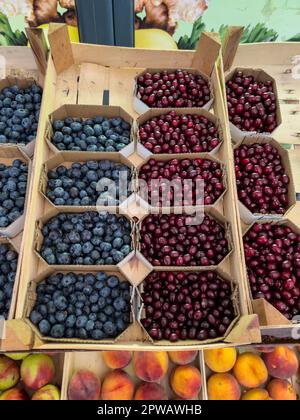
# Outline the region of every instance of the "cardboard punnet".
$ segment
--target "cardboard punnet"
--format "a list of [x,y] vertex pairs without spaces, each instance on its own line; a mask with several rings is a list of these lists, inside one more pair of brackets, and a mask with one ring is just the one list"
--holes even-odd
[[[35,229],[34,252],[38,258],[43,264],[43,266],[48,267],[49,265],[40,254],[41,249],[43,244],[44,238],[42,231],[43,227],[49,220],[58,215],[63,213],[66,214],[75,214],[87,212],[109,212],[110,209],[105,207],[101,209],[94,207],[93,209],[89,208],[85,209],[84,207],[74,207],[66,206],[63,211],[59,211],[57,208],[53,208],[44,215],[41,219],[37,220]],[[117,217],[126,217],[130,222],[131,226],[132,250],[122,261],[117,264],[113,265],[61,265],[57,264],[49,266],[51,267],[57,270],[64,269],[80,269],[83,271],[96,270],[109,271],[117,269],[115,268],[122,270],[122,267],[126,265],[134,255],[134,253],[136,246],[136,236],[135,222],[129,219],[128,216],[122,215],[117,215]],[[114,208],[111,212],[114,213]]]
[[[232,78],[237,71],[243,71],[244,75],[248,76],[252,75],[255,79],[255,80],[259,82],[272,81],[273,85],[273,89],[276,96],[276,116],[277,126],[272,133],[267,133],[265,132],[261,133],[253,131],[254,132],[248,131],[244,131],[236,127],[233,123],[229,122],[232,138],[235,143],[239,141],[246,136],[259,136],[263,137],[268,136],[273,136],[282,122],[282,117],[280,107],[278,91],[277,87],[276,80],[265,72],[264,70],[255,68],[256,69],[250,68],[242,68],[238,67],[231,71],[226,76],[225,80],[227,82],[232,79]],[[227,100],[226,103],[227,106]]]
[[[228,253],[218,265],[210,266],[166,266],[162,265],[158,266],[153,266],[141,252],[141,236],[140,231],[143,224],[145,220],[150,214],[145,215],[136,225],[136,242],[137,252],[136,254],[137,258],[144,262],[147,261],[146,263],[150,269],[157,271],[188,271],[205,271],[221,267],[227,272],[231,272],[231,263],[230,258],[233,251],[233,241],[232,234],[231,225],[224,216],[219,213],[215,208],[211,207],[212,208],[205,208],[203,213],[199,213],[199,216],[207,216],[213,219],[219,223],[223,227],[225,231],[225,237],[228,243]],[[185,216],[192,217],[195,213],[191,212],[192,213]],[[170,210],[167,214],[171,214]]]
[[[12,239],[2,236],[0,236],[0,245],[5,244],[10,250],[15,251],[18,255],[18,260],[14,283],[11,300],[10,304],[10,308],[7,319],[13,319],[14,317],[18,291],[20,275],[21,259],[20,255],[21,253],[21,235],[18,236],[20,237],[16,237]],[[1,339],[1,334],[0,336],[0,341]]]
[[[133,94],[133,107],[135,111],[139,114],[143,114],[151,109],[155,109],[155,107],[150,107],[142,101],[142,99],[138,91],[138,78],[146,73],[150,73],[152,74],[161,72],[163,70],[167,70],[171,72],[174,72],[178,69],[174,68],[163,69],[159,68],[147,68],[146,70],[136,76],[134,83]],[[196,69],[185,68],[184,70],[188,70],[191,74],[195,75],[199,75],[207,82],[210,92],[210,100],[203,105],[202,109],[209,111],[213,104],[214,100],[214,95],[212,85],[209,77],[203,73]],[[173,109],[183,109],[178,107]],[[197,108],[198,107],[193,107],[190,109]]]
[[239,199],[239,208],[240,216],[246,224],[250,224],[258,220],[279,220],[283,219],[287,217],[290,211],[296,204],[296,195],[291,166],[289,155],[288,151],[281,146],[277,141],[272,138],[268,137],[255,136],[251,137],[245,137],[234,147],[234,151],[242,145],[263,144],[269,144],[278,150],[285,172],[289,177],[290,181],[288,187],[288,204],[286,210],[284,214],[262,214],[252,213]]
[[[116,106],[109,106],[83,105],[75,104],[73,105],[69,104],[62,106],[49,115],[46,128],[46,140],[50,149],[55,153],[60,152],[60,151],[52,141],[53,131],[52,123],[56,120],[63,120],[68,117],[76,118],[80,118],[84,120],[98,116],[106,117],[107,118],[120,117],[125,121],[131,125],[131,142],[125,147],[118,152],[102,152],[109,156],[118,155],[119,153],[126,157],[130,156],[134,151],[134,140],[136,129],[136,125],[133,119],[122,107]],[[79,158],[85,154],[98,153],[100,152],[78,151],[70,151],[66,150],[65,153],[72,153]]]
[[[227,191],[227,178],[224,164],[214,156],[212,156],[208,153],[203,153],[199,154],[193,153],[195,154],[179,154],[175,155],[171,154],[156,155],[152,155],[145,159],[145,161],[137,166],[136,171],[136,190],[137,194],[145,204],[145,208],[152,213],[165,213],[174,212],[178,214],[183,213],[186,208],[190,213],[192,209],[199,210],[208,209],[212,207],[218,209],[222,208],[222,201]],[[211,205],[203,205],[203,197],[197,197],[198,202],[188,206],[183,205],[184,195],[179,197],[180,205],[177,207],[173,205],[171,206],[154,206],[149,203],[149,199],[151,199],[151,187],[149,188],[147,197],[141,192],[139,174],[144,165],[148,163],[150,159],[161,162],[168,162],[174,159],[182,160],[187,159],[192,161],[198,159],[203,159],[215,162],[219,164],[222,171],[222,183],[224,187],[224,191],[220,195]],[[205,190],[205,180],[204,182],[204,192]]]
[[[80,369],[86,369],[95,373],[102,383],[106,375],[113,371],[106,366],[102,354],[104,352],[99,351],[95,352],[72,352],[66,353],[65,358],[61,396],[63,401],[68,399],[68,389],[69,383],[73,375]],[[159,383],[164,389],[169,400],[173,400],[178,398],[173,391],[170,384],[170,377],[176,365],[169,359],[168,370],[166,374]],[[128,366],[124,368],[124,372],[128,373],[134,384],[136,392],[137,387],[143,383],[143,381],[137,378],[134,369],[134,363],[132,359]],[[195,366],[200,372],[203,379],[205,377],[202,360],[200,358],[200,354],[198,353],[194,361],[189,364]],[[195,400],[203,400],[203,387]],[[133,351],[132,357],[134,357],[134,353]]]
[[[251,304],[253,308],[253,312],[257,314],[259,318],[260,324],[262,326],[270,327],[275,326],[285,326],[289,325],[291,328],[296,325],[298,326],[300,322],[300,318],[296,316],[291,322],[282,314],[271,304],[264,299],[254,299],[252,295],[251,289],[247,274],[247,286],[249,291],[249,295],[251,300]],[[243,233],[243,237],[250,231],[255,223],[261,224],[270,223],[273,225],[284,226],[288,226],[296,233],[300,236],[300,228],[288,219],[283,220],[258,220],[251,225],[246,227]],[[246,266],[245,254],[243,252],[243,258],[245,266]],[[289,333],[292,333],[291,329]]]
[[115,339],[107,338],[101,340],[85,339],[87,340],[72,338],[55,338],[48,336],[43,336],[40,332],[38,328],[34,325],[30,319],[30,314],[35,304],[37,296],[36,291],[36,286],[44,281],[53,274],[59,274],[57,273],[67,274],[71,272],[77,274],[95,274],[100,271],[100,270],[88,270],[88,271],[80,269],[71,270],[70,268],[62,267],[62,269],[52,269],[50,268],[29,283],[27,293],[26,307],[25,308],[24,319],[30,326],[39,339],[46,342],[69,343],[75,343],[88,344],[86,343],[96,344],[103,343],[112,344],[122,339],[122,336],[126,337],[128,331],[136,321],[133,307],[133,303],[135,298],[135,287],[124,277],[120,271],[116,269],[114,270],[101,270],[109,275],[117,276],[121,282],[129,282],[131,285],[130,314],[130,325],[120,334]]
[[[52,157],[44,164],[41,176],[39,189],[41,193],[48,202],[50,206],[53,206],[63,211],[67,207],[75,208],[75,207],[87,209],[89,208],[93,209],[97,206],[98,208],[98,201],[92,205],[88,206],[65,206],[67,205],[60,206],[56,205],[47,197],[48,185],[49,180],[48,175],[49,171],[56,169],[59,165],[69,169],[73,163],[79,163],[83,164],[89,161],[97,161],[108,160],[117,164],[125,165],[131,169],[131,178],[128,183],[127,187],[128,193],[126,200],[125,197],[125,193],[123,201],[115,203],[115,206],[112,205],[107,207],[112,212],[114,208],[118,213],[118,207],[128,200],[129,196],[134,193],[136,175],[135,177],[135,169],[129,160],[120,153],[116,154],[117,153],[109,153],[93,152],[83,152],[81,158],[77,152],[59,152]],[[117,181],[115,185],[119,185]],[[98,194],[100,196],[100,190]]]
[[[231,278],[229,275],[224,272],[219,268],[214,268],[211,270],[206,270],[216,272],[220,278],[229,283],[230,283],[232,292],[231,296],[231,300],[234,308],[235,316],[231,323],[228,327],[224,335],[221,336],[214,339],[208,339],[203,341],[194,339],[180,340],[171,344],[175,345],[187,345],[185,346],[201,344],[202,345],[206,344],[210,344],[219,342],[224,341],[229,334],[234,328],[238,328],[237,326],[237,322],[240,317],[239,295],[238,292],[238,279]],[[148,337],[150,342],[157,346],[162,346],[170,344],[170,341],[165,339],[159,340],[155,340],[151,338],[146,329],[143,325],[142,321],[146,314],[145,310],[145,306],[143,300],[142,295],[144,291],[144,285],[147,281],[147,277],[138,287],[139,309],[137,319],[143,329]],[[175,270],[171,272],[175,273],[182,272],[179,267]],[[198,272],[193,272],[193,274],[200,274],[204,271],[196,271]]]
[[[139,127],[141,126],[154,117],[158,117],[167,114],[171,111],[175,111],[177,115],[186,115],[186,114],[203,116],[213,123],[217,128],[220,141],[219,145],[210,152],[206,152],[212,155],[217,154],[223,143],[223,133],[221,125],[219,120],[217,116],[206,110],[202,108],[176,108],[178,109],[170,108],[158,109],[152,108],[137,118],[137,131],[136,135],[137,141],[137,152],[142,158],[146,158],[150,156],[169,156],[172,154],[154,154],[149,150],[142,145],[139,135]],[[190,153],[193,154],[198,155],[198,153]],[[174,156],[178,156],[175,153]]]
[[28,169],[27,178],[27,182],[24,207],[23,213],[20,217],[6,227],[0,227],[0,235],[6,236],[12,238],[16,236],[23,230],[26,216],[27,208],[29,201],[30,186],[31,178],[32,166],[32,162],[22,149],[18,146],[12,145],[4,145],[0,147],[0,163],[4,164],[7,166],[11,166],[14,160],[20,160],[27,165]]
[[[39,82],[33,78],[23,79],[10,76],[7,77],[7,78],[0,80],[0,93],[4,88],[16,85],[20,88],[25,89],[29,87],[33,84],[35,83],[41,86]],[[22,149],[27,156],[32,157],[33,153],[34,153],[35,143],[36,140],[33,140],[27,144],[21,143],[16,144]],[[9,142],[8,145],[10,144]]]

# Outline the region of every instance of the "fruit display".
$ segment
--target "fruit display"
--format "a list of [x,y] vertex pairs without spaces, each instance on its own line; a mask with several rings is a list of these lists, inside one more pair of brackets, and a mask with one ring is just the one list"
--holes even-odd
[[53,134],[51,140],[58,150],[102,152],[119,152],[131,142],[131,128],[130,124],[120,117],[108,118],[101,116],[95,116],[97,117],[87,119],[67,117],[63,120],[55,120],[52,125],[53,129]]
[[298,398],[294,380],[298,372],[299,364],[295,350],[286,346],[277,346],[266,350],[261,348],[253,349],[253,347],[238,350],[229,348],[222,348],[203,351],[207,369],[207,391],[209,400],[295,400]]
[[41,255],[49,265],[116,265],[126,257],[132,250],[131,225],[130,221],[124,216],[118,216],[104,212],[86,212],[82,213],[61,213],[47,221],[42,228],[43,239],[40,252]]
[[29,316],[30,320],[37,328],[41,335],[54,339],[67,339],[96,340],[116,338],[127,328],[131,321],[131,289],[128,282],[122,281],[119,277],[101,272],[95,274],[59,273],[50,276],[36,286],[36,301]]
[[234,150],[235,159],[235,171],[237,182],[238,195],[240,200],[252,213],[265,214],[283,214],[286,212],[289,202],[288,196],[290,180],[284,165],[278,149],[271,144],[267,143],[263,144],[257,143],[243,144]]
[[[225,190],[224,180],[224,170],[219,162],[212,160],[200,158],[194,160],[188,159],[174,159],[167,161],[163,161],[151,159],[144,164],[140,169],[138,175],[139,179],[147,182],[146,193],[142,186],[139,193],[143,196],[148,192],[148,197],[145,197],[151,205],[155,207],[155,203],[165,206],[193,206],[199,203],[202,204],[202,199],[204,205],[212,205],[218,200]],[[204,197],[201,190],[204,189]],[[166,200],[166,204],[161,202]],[[172,184],[173,189],[169,188]],[[201,197],[201,202],[198,198]]]
[[[53,204],[60,206],[73,206],[118,205],[127,198],[130,193],[129,186],[131,179],[131,169],[125,165],[107,160],[102,160],[98,161],[94,160],[85,163],[75,162],[69,167],[61,165],[54,169],[49,171],[47,175],[48,179],[46,195]],[[119,180],[122,176],[122,181],[127,184],[127,189],[121,192],[119,190]]]
[[0,243],[0,317],[7,319],[9,314],[16,275],[17,268],[18,264],[18,255],[16,251],[9,245],[5,243]]
[[16,85],[6,87],[0,91],[0,144],[27,144],[36,139],[42,96],[43,91],[41,87],[34,83],[26,88],[22,88]]
[[230,247],[224,227],[210,216],[206,215],[200,224],[189,225],[190,216],[173,214],[167,215],[161,215],[151,214],[142,221],[140,232],[140,246],[141,252],[148,261],[154,266],[189,266],[193,267],[198,266],[214,266],[219,264],[225,257],[229,253]]
[[174,111],[169,111],[168,113],[153,117],[139,125],[139,139],[142,145],[154,154],[166,153],[167,154],[190,153],[198,153],[211,152],[217,148],[221,143],[220,135],[217,127],[207,116],[194,114],[179,114]]
[[300,313],[300,236],[296,228],[286,223],[255,223],[244,236],[244,249],[249,282],[252,294],[254,299],[259,299],[263,298],[269,302],[289,320]]
[[200,108],[206,105],[212,98],[208,82],[199,74],[191,72],[187,70],[158,70],[152,73],[148,71],[137,77],[137,95],[141,100],[144,103],[151,108],[173,108],[198,107]]
[[89,353],[89,361],[85,353],[69,354],[69,365],[66,374],[69,378],[65,398],[72,400],[140,400],[144,401],[151,400],[186,399],[192,400],[201,398],[203,376],[199,368],[198,351],[188,352],[182,351],[178,352],[148,351],[125,352],[121,351],[108,351],[104,352],[95,352]]
[[60,387],[57,379],[59,376],[56,359],[53,358],[46,354],[25,354],[15,355],[13,360],[8,353],[8,356],[0,355],[0,400],[60,400]]
[[237,316],[236,310],[232,300],[233,287],[230,283],[220,277],[216,272],[212,271],[191,273],[185,272],[164,272],[158,271],[149,275],[143,282],[141,295],[144,306],[144,316],[140,321],[153,340],[167,340],[171,342],[182,340],[204,341],[224,336],[229,327]]
[[242,70],[237,70],[226,84],[227,102],[229,115],[229,119],[239,130],[247,132],[272,133],[278,125],[277,116],[277,101],[274,81],[264,72],[264,80],[258,78]]

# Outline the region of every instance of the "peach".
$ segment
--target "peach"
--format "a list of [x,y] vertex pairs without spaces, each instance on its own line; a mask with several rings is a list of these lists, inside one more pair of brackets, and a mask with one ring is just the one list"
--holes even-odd
[[41,388],[33,394],[32,399],[33,400],[60,400],[60,391],[56,386],[52,385],[47,385]]
[[51,383],[55,375],[55,368],[52,358],[45,354],[32,354],[22,361],[20,372],[21,372],[21,377],[26,387],[35,391],[39,389],[45,385]]
[[0,400],[28,400],[29,398],[25,392],[26,391],[16,388],[12,388],[4,392],[0,395]]
[[196,358],[198,354],[198,351],[170,351],[172,352],[168,352],[170,360],[175,364],[180,365],[186,365],[194,361]]
[[68,400],[99,400],[100,396],[101,386],[100,380],[93,372],[86,370],[82,369],[74,373],[69,383],[68,390]]
[[156,382],[161,380],[166,374],[168,370],[168,356],[167,352],[161,351],[148,352],[144,351],[139,352],[134,352],[133,359],[133,364],[135,373],[138,378],[146,382]]
[[264,360],[270,375],[276,378],[282,379],[286,379],[290,378],[298,372],[299,363],[295,352],[286,346],[277,346],[273,352],[264,355]]
[[217,373],[212,375],[209,379],[207,383],[208,399],[211,400],[239,400],[241,396],[241,389],[237,381],[234,376],[228,373]]
[[280,379],[274,379],[269,383],[267,388],[271,398],[274,400],[297,400],[297,396],[295,391],[292,385],[289,381]]
[[268,378],[268,372],[264,362],[260,356],[254,353],[247,352],[239,355],[235,365],[233,371],[236,378],[240,384],[247,388],[257,388],[265,384]]
[[269,400],[270,398],[269,394],[266,389],[256,388],[254,389],[249,390],[243,394],[242,399],[243,400]]
[[134,386],[133,382],[128,374],[122,370],[118,369],[107,374],[104,380],[102,385],[101,398],[103,400],[132,400],[134,393]]
[[20,376],[19,368],[17,363],[11,359],[5,356],[0,356],[0,391],[5,391],[8,389],[13,387],[18,383]]
[[184,366],[179,366],[174,369],[171,375],[170,384],[175,394],[182,398],[187,399],[192,399],[197,397],[201,389],[202,385],[202,377],[200,371],[196,367],[189,365]]
[[115,369],[121,369],[126,367],[131,361],[132,353],[129,351],[103,351],[102,354],[103,359],[108,368]]
[[30,354],[28,353],[8,353],[4,355],[16,361],[19,361],[24,359]]
[[204,350],[204,356],[205,362],[210,369],[215,372],[220,373],[225,373],[230,371],[234,367],[237,357],[237,353],[235,348],[217,348],[219,349]]
[[168,400],[168,398],[164,388],[160,385],[156,383],[143,383],[137,388],[134,399],[137,400]]

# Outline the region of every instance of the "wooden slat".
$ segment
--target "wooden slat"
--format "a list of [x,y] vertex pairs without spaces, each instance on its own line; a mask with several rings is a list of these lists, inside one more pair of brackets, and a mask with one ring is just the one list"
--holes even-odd
[[127,69],[111,68],[109,77],[110,99],[110,105],[117,105],[122,107],[136,119],[139,115],[134,111],[133,106],[134,79],[138,73],[143,71],[144,69]]
[[48,49],[46,41],[43,30],[38,28],[26,28],[26,34],[32,49],[39,71],[44,75],[46,74],[47,64]]
[[218,33],[207,33],[203,32],[199,40],[192,62],[192,67],[200,71],[209,77],[211,76],[221,48],[221,44],[220,37]]
[[77,104],[78,89],[79,67],[74,65],[68,69],[59,74],[57,80],[56,89],[55,104],[55,108],[59,107],[66,104]]
[[108,78],[108,68],[94,64],[88,63],[83,63],[80,67],[79,81],[78,86],[78,98],[77,100],[78,104],[95,105],[102,105],[103,101],[103,93],[105,89],[109,89]]
[[223,57],[224,71],[226,71],[230,69],[233,63],[239,44],[241,38],[243,33],[244,29],[243,27],[235,26],[231,26],[233,27],[229,27],[224,41],[222,49]]
[[74,64],[72,49],[67,26],[63,24],[51,23],[49,28],[48,37],[54,64],[56,69],[57,73],[61,73],[63,71],[67,69]]

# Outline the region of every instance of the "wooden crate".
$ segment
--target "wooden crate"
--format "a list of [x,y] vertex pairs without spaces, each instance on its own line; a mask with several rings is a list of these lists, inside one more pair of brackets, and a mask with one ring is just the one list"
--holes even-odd
[[[240,28],[232,28],[229,32],[224,50],[225,76],[231,68],[241,67],[246,68],[261,68],[276,80],[282,117],[282,123],[271,136],[288,151],[293,176],[292,189],[294,187],[299,200],[300,186],[300,174],[299,170],[300,158],[300,82],[299,71],[300,43],[275,43],[259,44],[239,45]],[[251,300],[251,293],[247,278],[247,271],[243,270],[244,277],[243,282],[248,289],[246,296],[250,296],[249,307],[252,312],[258,314],[263,339],[267,342],[298,342],[300,335],[300,326],[299,321],[291,322],[264,299]],[[293,223],[300,229],[300,202],[299,201],[285,214],[285,220]],[[239,216],[237,223],[241,232],[241,243],[242,257],[241,266],[245,268],[245,258],[243,250],[243,236],[250,226],[243,222]]]
[[[66,104],[79,104],[102,105],[104,91],[109,89],[110,105],[120,106],[134,118],[138,118],[133,108],[133,83],[135,76],[147,67],[153,67],[154,62],[159,68],[195,68],[210,76],[214,91],[214,113],[219,118],[223,133],[224,141],[217,156],[226,164],[228,190],[222,201],[221,212],[230,223],[232,232],[233,251],[222,268],[239,285],[239,302],[241,319],[225,340],[235,345],[261,341],[256,315],[250,313],[248,290],[240,279],[244,278],[241,262],[240,237],[239,225],[236,224],[237,216],[237,198],[233,183],[232,151],[227,122],[227,114],[224,106],[222,85],[220,81],[220,73],[222,76],[222,60],[220,56],[220,43],[214,34],[203,34],[196,53],[189,51],[157,51],[77,44],[70,44],[66,34],[66,27],[55,24],[49,36],[51,48],[51,57],[49,57],[38,137],[35,153],[33,181],[31,186],[30,207],[25,228],[26,246],[23,261],[16,316],[17,320],[7,323],[7,334],[2,346],[11,349],[28,348],[36,350],[69,350],[84,349],[93,350],[101,348],[116,348],[116,345],[57,343],[47,343],[37,337],[24,321],[27,293],[30,281],[45,272],[48,266],[38,258],[33,249],[35,221],[46,213],[46,201],[38,190],[43,165],[53,154],[45,139],[46,124],[49,114],[59,107]],[[144,341],[144,335],[137,334],[118,343],[118,349],[153,348],[152,344]],[[122,267],[123,273],[129,278],[139,276],[142,280],[148,272],[140,260],[135,259],[126,267]],[[143,159],[135,153],[129,157],[133,165],[138,166]],[[171,349],[188,348],[183,342],[164,347]],[[199,342],[194,348],[202,347]],[[226,345],[218,343],[213,346]]]

